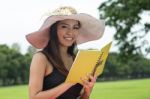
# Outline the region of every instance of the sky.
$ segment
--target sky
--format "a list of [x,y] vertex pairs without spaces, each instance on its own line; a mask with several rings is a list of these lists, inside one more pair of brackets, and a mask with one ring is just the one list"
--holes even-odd
[[[61,6],[71,6],[75,8],[80,13],[86,13],[91,15],[98,19],[99,19],[99,16],[98,9],[97,9],[102,2],[106,0],[1,0],[0,3],[0,44],[6,44],[10,46],[14,43],[19,43],[21,47],[21,52],[24,53],[26,52],[28,46],[30,45],[25,38],[25,35],[38,30],[42,24],[44,20],[43,14],[44,16],[45,14],[46,13],[52,11]],[[109,27],[106,27],[105,30],[103,37],[101,39],[83,44],[79,45],[78,48],[81,49],[90,48],[99,49],[106,44],[111,41],[113,41],[113,36],[115,32],[115,30]],[[111,48],[111,51],[117,51],[117,47],[114,46],[114,42]]]

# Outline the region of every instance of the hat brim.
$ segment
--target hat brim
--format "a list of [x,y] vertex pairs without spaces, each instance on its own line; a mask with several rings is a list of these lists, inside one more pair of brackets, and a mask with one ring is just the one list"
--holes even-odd
[[70,15],[63,15],[55,16],[51,16],[46,19],[43,24],[39,30],[31,33],[27,35],[26,34],[26,38],[29,42],[30,43],[35,47],[39,49],[46,47],[47,43],[48,45],[49,37],[50,29],[51,25],[58,21],[64,20],[67,19],[71,19],[78,20],[81,24],[81,28],[79,30],[79,34],[77,38],[76,43],[79,44],[94,40],[96,40],[102,37],[102,36],[104,32],[105,27],[105,23],[104,20],[99,20],[87,14],[81,13],[80,14]]

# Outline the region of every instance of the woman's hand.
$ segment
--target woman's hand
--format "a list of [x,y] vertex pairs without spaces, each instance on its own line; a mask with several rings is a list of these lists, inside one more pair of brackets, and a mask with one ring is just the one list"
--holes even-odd
[[84,93],[83,94],[89,97],[91,93],[97,78],[95,74],[95,76],[89,75],[86,76],[90,79],[89,80],[81,78],[81,79],[83,83]]

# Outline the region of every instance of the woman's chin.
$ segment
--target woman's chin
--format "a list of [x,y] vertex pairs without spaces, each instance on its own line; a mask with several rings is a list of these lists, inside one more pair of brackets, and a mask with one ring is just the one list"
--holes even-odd
[[62,46],[67,47],[73,46],[71,45],[74,43],[69,42],[67,43],[62,44]]

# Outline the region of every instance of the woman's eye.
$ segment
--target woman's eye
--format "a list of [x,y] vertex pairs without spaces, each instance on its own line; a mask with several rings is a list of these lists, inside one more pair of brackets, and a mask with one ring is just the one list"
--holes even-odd
[[63,28],[67,28],[67,26],[60,26]]
[[74,29],[79,29],[79,27],[74,27]]

